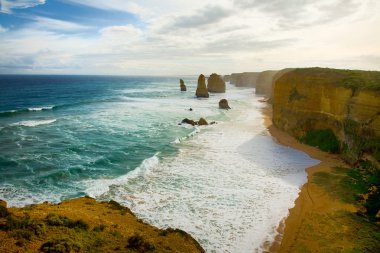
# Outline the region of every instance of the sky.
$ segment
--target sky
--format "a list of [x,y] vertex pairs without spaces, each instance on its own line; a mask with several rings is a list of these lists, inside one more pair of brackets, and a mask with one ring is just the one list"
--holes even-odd
[[190,0],[0,0],[0,74],[87,74],[122,75],[190,75],[214,73],[227,74],[235,72],[274,70],[290,67],[322,67],[371,70],[380,70],[380,1],[374,0]]

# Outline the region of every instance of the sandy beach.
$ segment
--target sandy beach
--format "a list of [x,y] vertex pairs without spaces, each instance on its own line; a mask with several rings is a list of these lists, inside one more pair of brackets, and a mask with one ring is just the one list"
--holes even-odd
[[288,134],[276,128],[272,123],[272,110],[270,106],[263,110],[264,118],[264,123],[273,138],[280,144],[305,152],[311,157],[320,161],[317,165],[307,168],[308,180],[302,187],[298,197],[295,202],[295,206],[289,210],[289,216],[279,225],[278,230],[279,234],[277,235],[276,239],[269,248],[267,252],[294,252],[300,250],[295,246],[300,244],[307,245],[307,248],[313,252],[317,251],[319,247],[314,238],[303,235],[301,232],[305,224],[313,226],[318,226],[318,220],[312,219],[315,214],[327,214],[340,210],[344,210],[352,212],[356,210],[354,206],[349,204],[343,203],[339,199],[333,198],[320,186],[313,181],[315,173],[320,172],[330,172],[333,167],[344,167],[347,165],[338,157],[340,156],[323,152],[316,148],[302,144]]

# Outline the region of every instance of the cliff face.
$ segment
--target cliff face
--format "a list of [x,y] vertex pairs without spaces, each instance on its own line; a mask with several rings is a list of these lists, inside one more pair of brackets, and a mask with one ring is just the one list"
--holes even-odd
[[214,73],[209,77],[208,82],[207,88],[209,92],[220,93],[224,93],[226,89],[225,81],[217,74]]
[[380,72],[355,71],[312,68],[290,70],[275,81],[273,100],[273,122],[278,128],[282,129],[299,138],[309,131],[316,129],[331,129],[342,144],[342,151],[347,161],[356,162],[363,152],[374,154],[380,151]]
[[255,87],[257,79],[260,73],[258,72],[246,72],[242,73],[234,73],[230,75],[230,83],[233,84],[238,87]]
[[256,88],[255,92],[256,94],[265,95],[269,98],[272,97],[272,87],[273,77],[279,72],[277,71],[272,71],[268,70],[270,71],[265,71],[260,73],[258,76],[256,83]]

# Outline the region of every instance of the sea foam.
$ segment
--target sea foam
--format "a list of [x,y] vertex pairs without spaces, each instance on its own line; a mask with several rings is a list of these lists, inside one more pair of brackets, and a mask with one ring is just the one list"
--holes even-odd
[[[172,227],[183,229],[195,237],[208,252],[262,252],[261,243],[274,237],[277,226],[293,205],[301,186],[306,180],[305,168],[317,162],[301,152],[276,144],[261,125],[262,117],[258,109],[262,105],[254,100],[230,113],[231,121],[218,124],[211,128],[181,142],[180,154],[172,158],[166,158],[150,166],[148,175],[141,167],[136,170],[118,179],[106,182],[108,191],[92,191],[92,195],[100,199],[114,199],[128,206],[143,220],[161,228]],[[99,181],[92,184],[98,185]]]
[[11,124],[11,126],[19,126],[34,127],[36,126],[50,124],[55,122],[57,120],[55,119],[51,119],[47,120],[30,120],[22,121]]

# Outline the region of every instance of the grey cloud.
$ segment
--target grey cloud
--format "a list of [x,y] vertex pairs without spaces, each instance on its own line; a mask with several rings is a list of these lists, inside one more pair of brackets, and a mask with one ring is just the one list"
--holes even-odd
[[295,42],[295,39],[287,39],[269,40],[265,41],[261,40],[255,40],[257,39],[241,36],[238,38],[228,38],[208,43],[205,47],[205,51],[210,52],[222,52],[226,53],[238,51],[260,52],[271,49],[283,47]]
[[12,11],[12,9],[23,9],[33,7],[38,5],[45,4],[46,0],[16,0],[18,1],[10,0],[0,0],[0,12],[3,13],[11,13]]
[[[268,0],[264,1],[258,0],[234,0],[235,5],[239,8],[244,9],[256,9],[270,15],[277,20],[278,27],[282,29],[294,29],[327,23],[346,17],[356,12],[361,4],[365,4],[365,1],[359,2],[355,2],[352,0],[341,0],[329,1],[324,4],[320,1],[308,0],[291,0],[287,1],[279,0]],[[319,13],[319,17],[314,17],[310,10],[313,9]]]
[[205,8],[200,10],[196,13],[194,15],[184,16],[180,16],[175,19],[173,23],[169,25],[170,26],[166,28],[167,30],[179,28],[195,28],[211,24],[216,23],[221,20],[228,16],[229,16],[230,12],[229,10],[222,8],[218,6],[209,6]]

